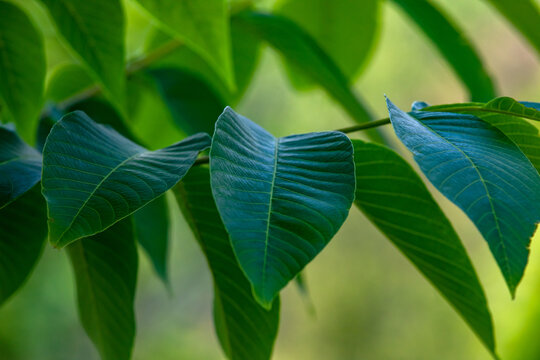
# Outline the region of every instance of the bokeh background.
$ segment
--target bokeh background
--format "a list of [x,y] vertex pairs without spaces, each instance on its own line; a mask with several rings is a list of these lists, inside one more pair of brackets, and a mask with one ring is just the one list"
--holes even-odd
[[[293,283],[283,290],[281,324],[274,354],[275,360],[334,359],[490,359],[489,355],[458,315],[398,251],[353,207],[347,222],[328,246],[307,268],[305,274],[309,289],[309,299],[303,297]],[[170,248],[170,267],[171,289],[167,289],[156,277],[144,254],[140,254],[140,270],[136,302],[137,335],[133,358],[137,360],[201,359],[223,359],[212,325],[212,284],[205,260],[178,209],[171,205],[173,224]],[[74,281],[66,254],[48,247],[28,283],[0,309],[0,360],[47,360],[98,359],[97,353],[84,333],[77,317]],[[434,104],[466,101],[466,92],[445,62],[425,37],[393,3],[385,3],[382,9],[379,40],[354,87],[378,117],[386,117],[383,93],[401,107],[406,109],[415,99]],[[533,239],[529,268],[513,302],[486,244],[470,221],[460,211],[430,187],[465,244],[484,286],[494,319],[498,349],[503,359],[529,360],[540,359],[540,239]],[[521,100],[540,101],[540,58],[510,25],[483,0],[437,0],[474,43],[495,80],[499,93]],[[340,128],[351,124],[351,120],[321,89],[298,93],[289,84],[278,55],[266,47],[261,64],[246,95],[236,110],[262,125],[276,135]],[[130,2],[125,1],[131,36],[127,41],[133,54],[143,40],[150,25]],[[50,67],[64,61],[66,50],[49,38],[47,48]],[[409,156],[386,128],[396,147],[410,160]],[[271,8],[273,1],[261,1],[258,6]],[[354,46],[355,34],[350,34],[350,45]]]

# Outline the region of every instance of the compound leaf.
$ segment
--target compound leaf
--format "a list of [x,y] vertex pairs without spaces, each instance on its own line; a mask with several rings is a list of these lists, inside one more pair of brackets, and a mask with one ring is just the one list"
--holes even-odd
[[530,238],[535,234],[536,225],[540,220],[540,176],[530,162],[515,144],[497,128],[472,115],[421,111],[407,114],[387,100],[391,120],[398,137],[413,154],[422,171],[438,190],[467,214],[485,238],[504,276],[511,293],[515,296],[515,290],[523,275],[528,259]]
[[280,305],[279,297],[275,299],[271,310],[266,310],[257,303],[253,297],[249,282],[239,266],[230,243],[229,238],[214,202],[210,185],[210,174],[207,167],[194,167],[175,189],[175,194],[182,211],[206,257],[214,279],[214,319],[217,334],[222,347],[228,358],[232,360],[269,360],[278,329]]
[[356,166],[356,194],[355,203],[363,212],[440,292],[447,301],[452,305],[491,352],[495,354],[495,346],[493,326],[485,295],[466,251],[452,226],[419,177],[409,164],[395,152],[383,146],[352,139],[354,150],[354,158]]
[[210,164],[212,189],[217,206],[230,237],[233,248],[240,264],[253,286],[255,296],[263,306],[269,307],[277,293],[307,265],[326,245],[338,230],[346,218],[354,197],[355,181],[351,141],[341,132],[313,133],[276,138],[248,119],[227,108],[217,121],[210,154]]
[[165,148],[154,151],[149,151],[125,138],[109,127],[95,123],[82,112],[77,111],[66,115],[54,125],[46,142],[43,152],[43,176],[42,180],[43,192],[48,204],[49,239],[53,245],[61,247],[81,238],[99,233],[123,218],[131,214],[175,185],[185,174],[193,164],[199,152],[208,147],[210,143],[210,137],[206,134],[198,134]]

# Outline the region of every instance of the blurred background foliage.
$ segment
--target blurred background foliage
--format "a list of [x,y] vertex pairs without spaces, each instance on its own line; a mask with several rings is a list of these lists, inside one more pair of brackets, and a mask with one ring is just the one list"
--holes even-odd
[[[297,288],[291,285],[283,291],[281,323],[273,358],[280,360],[337,359],[490,359],[489,354],[461,319],[398,251],[353,207],[348,220],[326,249],[307,268],[305,274],[314,312],[309,311]],[[157,280],[148,259],[142,253],[136,303],[138,329],[133,359],[223,359],[212,325],[212,283],[205,260],[174,201],[169,201],[172,226],[170,257],[170,292]],[[356,48],[358,58],[365,59],[359,68],[341,63],[346,74],[357,74],[353,89],[361,94],[378,119],[386,116],[384,92],[403,108],[417,99],[433,104],[467,101],[467,92],[429,41],[393,2],[381,2],[377,19],[365,18],[366,31],[375,31],[376,42]],[[65,253],[48,247],[28,283],[0,309],[0,360],[28,360],[98,359],[97,353],[79,325],[76,308],[74,281]],[[234,105],[235,109],[279,136],[295,133],[339,128],[352,124],[347,114],[319,88],[313,87],[290,66],[283,67],[281,57],[265,46],[259,66],[241,101],[222,84],[215,84],[220,102]],[[487,246],[471,222],[452,204],[434,191],[465,245],[484,285],[494,319],[499,353],[505,359],[540,359],[540,239],[533,239],[530,262],[516,300],[512,301]],[[438,0],[437,4],[449,14],[473,42],[493,78],[499,95],[507,95],[521,100],[540,101],[540,56],[486,1]],[[167,111],[168,99],[145,89],[156,85],[158,93],[178,83],[188,83],[208,69],[195,70],[206,65],[188,54],[175,55],[160,59],[162,68],[180,61],[189,63],[194,73],[179,72],[176,79],[155,69],[156,83],[149,81],[147,73],[130,76],[128,87],[128,111],[134,137],[143,139],[154,149],[182,139],[184,135],[174,124],[185,124],[186,119]],[[45,32],[50,100],[60,101],[92,82],[74,62],[72,56],[56,38],[52,24],[41,5],[30,0],[12,0],[24,8]],[[163,42],[167,36],[158,32],[150,19],[130,1],[124,1],[127,17],[126,58],[134,59]],[[346,42],[353,48],[357,42],[365,44],[362,33],[351,32]],[[274,9],[274,1],[257,1],[257,8]],[[106,111],[103,104],[79,104],[94,111]],[[198,81],[197,93],[216,96]],[[239,89],[246,80],[237,74]],[[233,1],[233,6],[241,6],[243,1]],[[206,109],[210,114],[221,109]],[[299,93],[296,88],[311,89]],[[249,38],[241,43],[249,46]]]

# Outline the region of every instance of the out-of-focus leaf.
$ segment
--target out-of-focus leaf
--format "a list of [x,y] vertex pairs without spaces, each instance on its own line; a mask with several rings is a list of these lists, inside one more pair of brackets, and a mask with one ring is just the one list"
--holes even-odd
[[95,81],[88,73],[88,71],[79,64],[70,63],[61,65],[54,69],[49,78],[46,89],[45,96],[46,99],[54,102],[61,102],[77,94],[94,85]]
[[47,236],[46,213],[45,203],[40,191],[40,186],[36,185],[14,202],[7,206],[0,209],[0,305],[4,302],[25,282],[39,258]]
[[125,25],[123,8],[120,0],[41,0],[47,7],[59,32],[80,60],[87,66],[89,71],[102,85],[105,92],[117,106],[122,113],[125,108],[125,53],[124,45]]
[[234,78],[231,57],[229,20],[226,0],[184,0],[180,1],[170,0],[136,0],[151,16],[155,18],[164,31],[183,41],[209,63],[223,79],[229,88],[234,88]]
[[[368,58],[375,42],[378,26],[380,7],[381,2],[377,0],[354,1],[346,0],[283,0],[278,2],[274,11],[292,20],[298,24],[309,33],[333,60],[349,81],[355,77]],[[291,80],[297,87],[302,88],[313,84],[307,78],[299,77],[300,73],[290,70],[289,75]]]
[[158,276],[162,279],[165,284],[168,284],[167,263],[167,257],[169,237],[169,214],[167,200],[165,195],[161,195],[134,213],[133,217],[135,226],[135,231],[137,239],[139,243],[148,255]]
[[183,138],[186,135],[176,126],[168,107],[164,100],[161,96],[154,80],[147,73],[137,73],[129,78],[127,84],[129,124],[129,128],[137,138],[152,149],[157,149],[162,148]]
[[46,68],[46,64],[43,40],[41,35],[24,12],[14,5],[4,1],[0,1],[0,12],[1,16],[0,27],[0,109],[4,105],[8,116],[15,122],[18,133],[27,141],[33,145],[37,127],[42,101]]
[[540,54],[540,33],[538,30],[538,25],[540,22],[540,11],[538,6],[538,2],[531,0],[488,0],[493,6],[497,8],[502,15],[516,28],[517,28],[536,50]]
[[41,175],[41,165],[42,159],[40,153],[22,141],[13,130],[0,125],[0,209],[13,201],[33,187],[40,181]]
[[[315,41],[312,37],[293,22],[284,17],[274,15],[251,12],[245,12],[237,15],[236,20],[240,29],[267,42],[284,56],[290,64],[295,66],[299,72],[303,73],[324,88],[328,94],[334,98],[355,121],[362,123],[370,120],[371,116],[358,97],[352,92],[347,79],[333,61]],[[380,135],[374,130],[365,132],[375,140],[381,141]]]
[[382,146],[357,140],[353,140],[356,169],[356,194],[355,203],[363,212],[440,292],[447,301],[454,307],[489,350],[495,355],[495,346],[492,321],[485,295],[466,251],[450,223],[412,167],[395,152]]
[[495,91],[493,83],[478,54],[468,39],[464,36],[462,31],[453,24],[444,13],[428,0],[419,1],[417,0],[392,0],[398,5],[408,14],[431,40],[454,70],[468,90],[473,101],[487,101],[495,97]]
[[230,243],[229,238],[214,202],[210,185],[210,175],[207,167],[200,166],[192,168],[186,177],[175,188],[175,194],[182,211],[205,255],[213,275],[215,296],[214,301],[214,317],[216,332],[222,347],[228,358],[232,360],[269,360],[278,330],[280,304],[279,297],[275,299],[271,310],[266,310],[259,305],[252,296],[250,284],[239,266]]
[[81,112],[77,111],[67,115],[54,125],[43,150],[43,174],[42,179],[43,193],[47,201],[49,221],[49,239],[54,246],[62,247],[78,239],[98,233],[139,209],[175,185],[187,172],[200,152],[210,145],[210,137],[206,134],[198,134],[163,149],[155,151],[149,151],[125,138],[109,127],[97,124]]
[[135,334],[134,302],[138,262],[137,254],[133,231],[132,219],[129,218],[119,222],[102,233],[80,240],[67,247],[68,252],[74,271],[77,288],[77,295],[80,320],[86,332],[100,353],[102,360],[130,360]]
[[515,296],[515,290],[523,275],[528,259],[530,239],[535,233],[536,225],[540,220],[540,176],[530,162],[515,144],[497,128],[472,115],[421,111],[407,114],[387,100],[391,120],[398,137],[413,154],[422,171],[438,190],[467,214],[485,238],[504,276],[511,293]]
[[162,97],[167,104],[172,115],[176,125],[184,132],[189,135],[200,132],[213,133],[215,122],[225,107],[225,105],[208,84],[198,77],[188,72],[175,68],[164,68],[149,71],[155,80]]
[[276,138],[261,127],[227,107],[217,122],[210,153],[210,164],[212,189],[217,206],[230,237],[232,245],[241,267],[252,284],[255,296],[262,305],[269,308],[276,294],[308,264],[327,244],[345,221],[354,197],[355,183],[351,141],[341,132],[329,132],[313,133]]

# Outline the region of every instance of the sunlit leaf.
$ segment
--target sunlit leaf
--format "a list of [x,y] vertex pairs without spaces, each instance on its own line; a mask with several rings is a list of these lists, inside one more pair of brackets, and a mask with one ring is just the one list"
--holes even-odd
[[217,121],[210,154],[210,164],[212,189],[217,206],[230,237],[234,251],[242,268],[253,286],[254,294],[262,305],[269,308],[277,293],[307,265],[327,244],[345,221],[354,197],[354,167],[351,141],[341,132],[313,133],[276,138],[248,119],[227,108]]
[[39,258],[46,240],[47,231],[45,202],[40,192],[40,186],[36,185],[14,202],[0,209],[0,305],[8,299],[15,291],[21,287],[33,269]]
[[148,255],[156,272],[165,284],[168,284],[167,261],[167,257],[169,238],[169,214],[167,200],[165,195],[161,195],[134,213],[133,217],[134,221],[136,238],[139,243]]
[[134,301],[138,262],[135,240],[134,240],[132,219],[129,218],[119,222],[100,234],[80,240],[67,247],[68,252],[74,271],[77,288],[77,296],[80,320],[86,332],[100,353],[102,360],[126,360],[130,359],[135,333]]
[[486,101],[496,96],[493,83],[479,56],[473,46],[460,29],[439,9],[429,0],[417,1],[419,0],[392,0],[397,4],[408,14],[431,40],[454,70],[468,90],[469,94],[473,101]]
[[90,72],[102,84],[105,91],[118,107],[120,111],[124,111],[125,101],[125,52],[124,45],[125,25],[123,8],[120,0],[41,0],[46,6],[59,32],[76,55],[88,68]]
[[49,239],[54,246],[62,247],[78,239],[98,233],[147,204],[173,186],[184,176],[195,160],[199,152],[209,146],[210,140],[208,134],[198,134],[163,149],[151,152],[125,138],[109,127],[95,123],[83,113],[77,111],[67,115],[53,127],[43,150],[43,192],[48,204]]
[[536,225],[540,220],[540,177],[534,167],[516,145],[498,129],[476,117],[464,114],[428,112],[423,111],[407,114],[387,100],[391,120],[398,137],[413,154],[422,171],[439,191],[463,210],[475,224],[486,240],[505,278],[512,295],[521,279],[528,260],[530,240],[536,229]]
[[234,76],[232,67],[230,41],[229,19],[228,15],[227,0],[184,0],[180,1],[170,0],[136,0],[150,15],[156,19],[163,30],[183,41],[209,63],[223,79],[230,88],[234,88]]
[[95,83],[94,79],[89,75],[87,70],[79,64],[70,63],[61,65],[54,69],[50,75],[47,84],[45,95],[45,99],[57,102],[64,101],[73,96],[79,94],[90,87]]
[[41,154],[37,151],[22,141],[13,130],[7,127],[0,126],[0,209],[13,201],[33,187],[40,181],[41,175]]
[[266,310],[259,305],[252,296],[250,284],[239,266],[232,249],[228,236],[214,202],[210,185],[210,175],[207,167],[194,167],[175,189],[175,194],[182,211],[206,257],[214,278],[214,317],[216,332],[222,347],[228,358],[232,360],[266,360],[270,358],[278,329],[280,305],[279,297],[275,299],[271,310]]
[[27,141],[33,144],[42,102],[46,65],[43,38],[24,12],[10,2],[0,1],[0,12],[1,16],[0,27],[0,109],[4,105],[10,118],[16,123],[17,131]]
[[412,167],[395,152],[382,146],[357,140],[353,140],[356,169],[356,194],[355,203],[362,211],[440,292],[463,318],[491,352],[495,353],[493,326],[485,295],[466,251],[452,226]]

